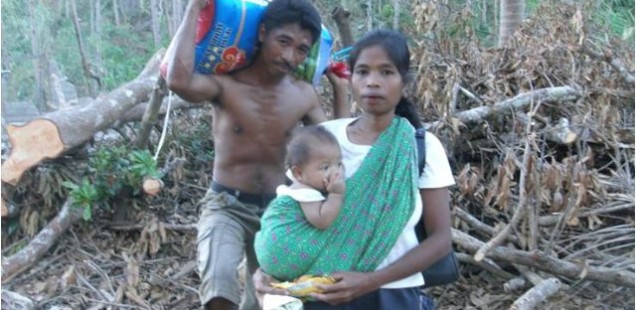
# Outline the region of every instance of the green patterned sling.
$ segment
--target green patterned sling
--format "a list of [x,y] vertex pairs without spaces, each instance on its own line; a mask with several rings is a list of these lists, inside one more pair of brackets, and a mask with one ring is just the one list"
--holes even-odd
[[305,274],[321,275],[339,271],[354,271],[365,272],[375,270],[392,248],[413,212],[417,195],[416,186],[417,171],[416,162],[416,152],[413,127],[403,118],[396,116],[389,127],[379,136],[355,174],[346,180],[346,188],[344,204],[338,217],[330,227],[323,231],[314,228],[306,219],[298,203],[288,196],[277,197],[269,206],[261,220],[262,227],[255,240],[255,250],[262,270],[280,280],[291,280]]

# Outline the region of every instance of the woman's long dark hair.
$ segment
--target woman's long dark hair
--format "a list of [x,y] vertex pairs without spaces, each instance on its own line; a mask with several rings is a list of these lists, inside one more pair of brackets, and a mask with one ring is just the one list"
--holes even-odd
[[[349,60],[349,68],[353,69],[362,50],[372,46],[379,46],[383,48],[391,61],[394,63],[402,78],[404,84],[410,82],[412,77],[409,71],[410,67],[410,52],[405,38],[400,32],[386,29],[377,29],[369,32],[362,38],[355,43],[350,53]],[[405,118],[416,128],[420,128],[423,126],[416,108],[414,104],[403,95],[395,109],[395,114]]]

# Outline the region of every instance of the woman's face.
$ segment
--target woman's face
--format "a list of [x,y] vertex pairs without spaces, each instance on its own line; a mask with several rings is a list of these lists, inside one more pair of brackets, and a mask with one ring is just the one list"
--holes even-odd
[[393,113],[402,95],[404,85],[403,80],[397,68],[388,56],[384,49],[378,45],[374,45],[361,50],[352,72],[351,82],[354,98],[365,112],[373,114],[380,114]]

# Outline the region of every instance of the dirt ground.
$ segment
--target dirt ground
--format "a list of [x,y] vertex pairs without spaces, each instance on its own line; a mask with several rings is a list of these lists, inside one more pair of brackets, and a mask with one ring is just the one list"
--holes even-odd
[[[105,220],[109,214],[97,215],[95,222],[83,222],[66,232],[52,251],[33,267],[3,286],[2,309],[26,309],[18,304],[9,304],[4,291],[10,291],[32,299],[36,309],[199,309],[198,288],[199,280],[194,267],[196,253],[196,230],[197,208],[194,203],[177,204],[163,199],[147,200],[150,207],[138,213],[136,223],[114,224]],[[473,265],[461,263],[461,279],[455,284],[431,289],[427,292],[433,296],[439,309],[506,309],[531,286],[526,285],[523,289],[510,292],[503,291],[505,280]],[[574,282],[561,279],[568,285],[539,308],[542,309],[634,309],[634,290],[585,281]],[[191,195],[193,201],[204,193],[203,187],[191,185],[187,195]],[[10,251],[10,247],[3,250],[3,255]]]

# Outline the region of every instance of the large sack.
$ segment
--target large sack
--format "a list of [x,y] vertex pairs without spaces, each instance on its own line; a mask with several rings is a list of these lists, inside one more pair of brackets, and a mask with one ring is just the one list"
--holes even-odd
[[[222,74],[230,72],[248,64],[254,55],[255,47],[258,41],[258,27],[268,2],[257,0],[210,0],[208,5],[203,9],[198,17],[195,52],[195,70],[200,73],[207,74]],[[311,51],[304,63],[299,66],[295,73],[297,77],[316,85],[320,82],[321,76],[328,66],[332,45],[332,37],[326,28],[322,26],[321,36],[312,47]],[[165,77],[166,69],[165,59],[162,68],[162,73]],[[170,46],[166,55],[173,53],[172,46]]]

